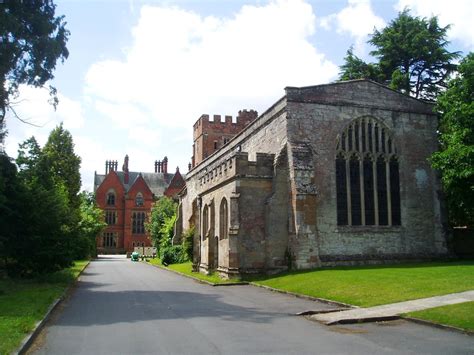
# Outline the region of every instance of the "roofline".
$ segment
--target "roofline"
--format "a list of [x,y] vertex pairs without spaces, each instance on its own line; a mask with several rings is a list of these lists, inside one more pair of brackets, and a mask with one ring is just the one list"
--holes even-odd
[[405,94],[390,87],[381,83],[368,79],[362,78],[364,79],[357,79],[338,81],[333,82],[329,83],[314,85],[300,87],[290,86],[285,87],[285,91],[288,89],[296,89],[294,90],[303,89],[309,89],[319,87],[331,86],[338,85],[342,85],[351,83],[362,82],[367,82],[371,83],[400,95],[407,98],[433,106],[437,103],[421,99],[415,98],[409,95]]

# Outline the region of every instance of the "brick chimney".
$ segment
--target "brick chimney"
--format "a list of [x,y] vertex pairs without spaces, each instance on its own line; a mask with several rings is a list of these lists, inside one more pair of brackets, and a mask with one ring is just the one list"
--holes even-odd
[[116,171],[117,169],[117,165],[118,165],[117,161],[110,160],[106,160],[105,165],[105,172],[106,176],[110,171]]
[[162,172],[166,174],[167,172],[168,158],[165,156],[162,163]]
[[129,158],[127,154],[124,159],[124,164],[123,162],[122,170],[124,173],[124,183],[127,184],[129,183],[129,167],[128,169]]

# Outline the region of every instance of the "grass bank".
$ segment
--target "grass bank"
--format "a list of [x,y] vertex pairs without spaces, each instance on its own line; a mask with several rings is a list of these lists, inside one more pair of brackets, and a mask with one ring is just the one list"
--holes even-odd
[[15,350],[24,338],[34,327],[37,322],[42,319],[47,310],[54,300],[61,296],[67,287],[71,285],[88,263],[88,261],[77,261],[73,267],[52,274],[44,275],[34,279],[22,280],[14,279],[16,280],[6,279],[0,280],[0,354],[8,354]]
[[230,280],[226,280],[219,277],[218,274],[213,274],[207,275],[200,273],[192,271],[192,262],[189,262],[177,264],[171,264],[165,267],[158,258],[153,259],[147,259],[150,264],[159,266],[168,269],[176,271],[189,276],[196,279],[206,281],[215,284],[225,284],[232,283],[240,281],[235,279]]
[[474,332],[474,302],[463,303],[445,306],[433,308],[421,311],[413,312],[406,314],[407,316],[433,322],[438,324],[447,325],[466,330],[470,332]]
[[458,292],[474,289],[474,261],[407,264],[384,266],[344,267],[306,271],[293,272],[271,276],[258,277],[251,280],[258,284],[301,294],[333,300],[363,307],[367,307]]

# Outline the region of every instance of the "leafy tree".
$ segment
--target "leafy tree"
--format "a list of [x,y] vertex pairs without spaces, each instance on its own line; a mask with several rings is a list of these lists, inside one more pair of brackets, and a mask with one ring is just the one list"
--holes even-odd
[[48,140],[43,149],[44,158],[48,161],[49,168],[53,178],[56,183],[62,183],[67,189],[69,200],[72,208],[79,208],[80,202],[79,192],[81,187],[81,181],[80,170],[81,159],[74,151],[74,145],[72,136],[69,131],[64,129],[62,123],[50,133]]
[[433,167],[441,171],[443,184],[446,194],[451,222],[458,225],[474,225],[474,219],[474,53],[470,53],[464,58],[459,66],[459,75],[450,81],[448,89],[438,97],[437,108],[441,116],[440,125],[440,134],[441,150],[433,155],[431,160]]
[[96,248],[96,237],[107,225],[104,221],[104,214],[102,210],[97,207],[93,193],[84,192],[80,194],[81,203],[80,208],[79,235],[81,242],[77,254],[82,253],[78,258],[85,258],[97,255]]
[[368,64],[352,54],[350,49],[341,68],[340,79],[368,78],[389,85],[393,88],[416,98],[434,100],[440,92],[447,87],[449,76],[455,71],[456,65],[452,62],[459,57],[459,52],[449,52],[446,48],[449,43],[446,39],[449,26],[440,27],[436,16],[429,19],[411,16],[409,9],[405,9],[386,27],[380,31],[376,29],[368,42],[377,48],[370,53],[378,59],[378,63]]
[[9,174],[9,197],[6,193],[6,204],[9,208],[8,215],[12,218],[6,223],[10,225],[10,232],[6,239],[6,253],[5,266],[11,275],[20,276],[26,276],[59,270],[70,265],[72,261],[71,244],[71,218],[66,188],[61,184],[55,184],[47,166],[47,161],[43,158],[43,154],[34,137],[22,144],[18,160],[22,162],[19,174],[7,166]]
[[[152,208],[150,217],[149,222],[145,224],[146,230],[150,233],[153,245],[159,249],[161,246],[161,241],[166,233],[163,229],[166,221],[175,216],[177,208],[177,204],[170,198],[164,196],[155,203]],[[171,238],[172,236],[172,229],[171,231]]]
[[[31,0],[27,1],[5,0],[0,3],[0,117],[0,143],[5,135],[1,131],[4,127],[4,120],[7,109],[11,108],[11,100],[18,92],[19,85],[24,84],[42,88],[46,82],[54,78],[53,72],[58,59],[63,62],[69,55],[66,44],[70,34],[65,25],[64,16],[55,16],[56,5],[50,0]],[[57,105],[56,89],[51,86],[49,88],[53,105]]]

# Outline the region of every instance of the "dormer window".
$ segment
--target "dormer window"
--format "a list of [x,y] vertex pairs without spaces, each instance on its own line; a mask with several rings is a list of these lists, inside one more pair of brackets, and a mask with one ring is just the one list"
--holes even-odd
[[142,206],[144,205],[144,201],[142,193],[137,193],[135,200],[136,207],[137,206]]
[[114,206],[115,204],[115,192],[112,190],[108,192],[106,198],[106,204],[109,206]]

